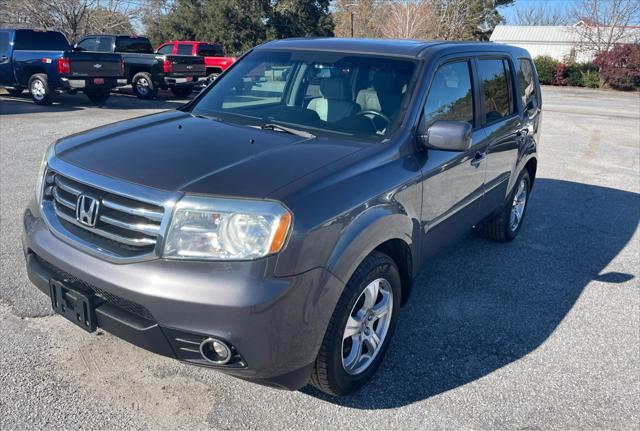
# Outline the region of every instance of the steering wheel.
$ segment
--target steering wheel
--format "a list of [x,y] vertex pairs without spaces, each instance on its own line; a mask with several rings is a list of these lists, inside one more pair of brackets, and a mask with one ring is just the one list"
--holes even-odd
[[374,118],[368,117],[371,121],[374,126],[374,128],[378,131],[384,130],[391,122],[390,118],[381,112],[373,110],[365,110],[357,113],[356,116],[363,116],[372,115],[376,117],[380,118],[385,121],[384,127],[380,128],[378,126],[374,120]]

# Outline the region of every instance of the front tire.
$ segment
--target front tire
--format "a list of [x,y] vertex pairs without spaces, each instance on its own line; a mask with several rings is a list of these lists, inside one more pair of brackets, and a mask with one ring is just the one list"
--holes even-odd
[[33,101],[39,105],[50,105],[53,101],[53,92],[50,88],[48,83],[48,79],[46,74],[35,74],[30,77],[28,84],[29,92]]
[[106,88],[98,88],[94,89],[90,89],[84,91],[86,95],[93,103],[103,103],[107,101],[110,96],[110,90]]
[[358,389],[368,382],[382,362],[395,328],[401,300],[401,283],[399,271],[394,261],[388,255],[373,251],[359,266],[347,284],[338,302],[330,321],[311,376],[311,383],[320,390],[331,395],[345,395]]
[[177,97],[181,98],[185,98],[189,96],[193,91],[193,87],[190,85],[182,85],[178,86],[172,86],[170,90]]
[[132,88],[134,93],[137,97],[141,99],[146,100],[154,99],[157,95],[157,88],[153,82],[151,74],[147,72],[140,72],[135,74],[132,80]]
[[531,180],[527,169],[523,169],[501,212],[497,216],[484,223],[484,229],[485,235],[492,240],[500,242],[508,242],[514,239],[518,234],[522,226],[528,204],[531,187]]

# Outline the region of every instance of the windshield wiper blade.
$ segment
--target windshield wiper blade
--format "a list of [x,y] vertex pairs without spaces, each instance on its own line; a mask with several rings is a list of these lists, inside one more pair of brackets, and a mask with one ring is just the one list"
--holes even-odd
[[263,130],[269,130],[287,133],[309,139],[315,138],[316,136],[308,132],[291,128],[274,123],[266,123],[259,126]]

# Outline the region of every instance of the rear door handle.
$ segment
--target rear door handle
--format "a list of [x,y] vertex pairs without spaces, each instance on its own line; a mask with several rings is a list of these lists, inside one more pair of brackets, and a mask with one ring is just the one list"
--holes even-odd
[[471,165],[477,168],[479,167],[482,161],[486,159],[486,152],[476,152],[473,159],[471,161]]
[[0,63],[4,63],[8,61],[8,57],[6,55],[2,55],[1,57],[0,55]]

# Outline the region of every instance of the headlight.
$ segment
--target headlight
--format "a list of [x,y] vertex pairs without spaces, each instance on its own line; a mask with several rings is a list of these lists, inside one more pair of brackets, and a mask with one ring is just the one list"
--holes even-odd
[[284,245],[291,226],[292,218],[291,213],[278,202],[186,196],[179,201],[175,208],[165,243],[163,255],[165,258],[180,259],[238,260],[256,259],[280,251]]
[[35,191],[38,204],[40,204],[42,199],[43,193],[44,177],[48,164],[49,159],[55,154],[55,143],[51,143],[47,148],[41,161],[40,167],[39,168]]

